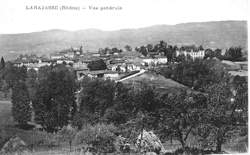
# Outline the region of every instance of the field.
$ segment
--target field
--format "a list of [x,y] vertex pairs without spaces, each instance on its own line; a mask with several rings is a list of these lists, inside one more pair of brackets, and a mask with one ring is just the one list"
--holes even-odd
[[122,81],[123,83],[128,84],[134,84],[132,85],[140,84],[143,80],[143,82],[148,84],[153,87],[156,88],[156,92],[160,93],[168,93],[178,91],[180,89],[188,89],[188,87],[184,86],[184,85],[177,82],[171,79],[168,79],[162,76],[152,72],[147,72],[145,73],[127,80]]

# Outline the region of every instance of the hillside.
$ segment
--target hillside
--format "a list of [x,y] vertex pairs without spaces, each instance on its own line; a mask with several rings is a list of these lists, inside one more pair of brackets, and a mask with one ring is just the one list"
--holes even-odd
[[29,53],[44,54],[48,55],[50,53],[66,48],[79,46],[83,43],[85,50],[94,51],[100,48],[111,47],[117,47],[122,48],[127,44],[133,47],[150,43],[154,44],[162,40],[163,40],[171,44],[183,45],[184,44],[191,44],[202,45],[206,48],[208,47],[227,48],[231,46],[241,46],[246,49],[247,45],[247,21],[221,21],[219,22],[188,23],[173,25],[157,25],[155,26],[137,29],[128,29],[113,31],[103,31],[95,29],[90,29],[75,31],[53,30],[22,34],[4,34],[0,35],[0,56],[4,56],[8,59],[12,59],[22,53]]
[[127,80],[122,81],[122,83],[127,84],[133,84],[133,86],[141,84],[142,82],[145,83],[146,83],[155,88],[155,91],[161,94],[164,93],[162,94],[166,93],[179,91],[181,89],[188,89],[188,87],[184,86],[184,85],[177,82],[171,79],[166,78],[161,75],[156,74],[152,72],[146,72],[138,76],[131,78]]

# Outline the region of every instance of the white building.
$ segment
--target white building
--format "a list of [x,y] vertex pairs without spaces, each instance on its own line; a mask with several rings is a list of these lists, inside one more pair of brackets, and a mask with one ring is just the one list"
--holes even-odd
[[149,65],[149,66],[153,65],[166,64],[168,61],[166,57],[160,57],[156,58],[144,58],[142,59],[143,63],[141,64],[145,65]]
[[63,59],[64,57],[64,55],[60,54],[51,54],[50,57],[52,60]]
[[205,51],[204,50],[200,50],[196,52],[196,51],[191,50],[190,52],[186,51],[176,51],[176,56],[178,56],[182,54],[183,54],[186,58],[188,54],[192,59],[203,59],[205,56]]
[[161,64],[166,64],[168,61],[169,60],[165,57],[159,57],[158,59],[157,57],[156,63]]
[[59,64],[63,64],[64,61],[67,65],[68,64],[72,63],[73,65],[74,61],[65,59],[60,59],[62,60],[57,60],[56,63]]
[[74,52],[68,52],[64,54],[64,57],[69,58],[74,58],[75,55]]
[[73,64],[73,68],[78,69],[78,68],[81,69],[88,69],[87,64],[83,62],[79,61],[74,63]]
[[127,70],[130,71],[134,71],[142,69],[140,67],[135,65],[136,64],[127,64]]
[[114,80],[119,78],[119,76],[118,72],[108,72],[104,74],[104,79],[110,79]]

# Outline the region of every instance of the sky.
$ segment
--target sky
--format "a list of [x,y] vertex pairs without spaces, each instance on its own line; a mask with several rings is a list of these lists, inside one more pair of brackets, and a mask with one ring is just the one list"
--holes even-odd
[[[166,24],[171,25],[180,23],[212,21],[231,20],[247,20],[248,8],[248,4],[247,0],[0,0],[0,34],[26,33],[46,30],[53,29],[76,30],[93,28],[110,31],[114,30],[132,28],[138,28],[161,24]],[[27,10],[26,7],[30,8],[30,6],[51,6],[51,5],[60,7],[61,6],[70,6],[84,8],[86,8],[82,10]],[[99,7],[107,7],[105,6],[122,7],[122,10],[105,10],[101,11]],[[89,6],[94,6],[99,8],[99,10],[89,10]]]

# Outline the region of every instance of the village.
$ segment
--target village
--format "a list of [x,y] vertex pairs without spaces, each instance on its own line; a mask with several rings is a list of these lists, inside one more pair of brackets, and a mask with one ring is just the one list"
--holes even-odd
[[[126,77],[130,76],[134,77],[134,74],[139,75],[143,73],[147,70],[151,70],[160,67],[168,66],[170,62],[165,54],[158,51],[154,52],[147,51],[147,55],[144,54],[137,51],[132,51],[132,49],[126,49],[126,48],[118,50],[117,48],[109,49],[101,49],[97,52],[89,52],[88,50],[84,50],[82,45],[78,48],[71,48],[63,50],[59,52],[53,53],[48,57],[39,57],[35,55],[21,55],[20,57],[13,61],[13,64],[19,67],[22,66],[26,66],[28,70],[31,69],[38,71],[40,67],[59,64],[64,64],[73,69],[75,73],[77,79],[80,80],[85,77],[96,77],[118,81],[119,81]],[[183,46],[180,48],[176,49],[172,52],[173,58],[172,63],[178,63],[177,58],[180,57],[190,58],[192,60],[197,60],[195,59],[203,60],[207,54],[208,56],[211,49],[206,49],[206,50],[201,47],[197,48],[192,45],[190,46]],[[234,63],[230,61],[223,60],[222,63],[228,65],[230,69],[229,73],[234,75],[247,76],[247,63],[243,62],[238,62]],[[101,65],[97,63],[105,62],[104,67],[105,68],[101,67],[92,69],[88,66],[91,62]],[[220,53],[225,56],[225,50]],[[138,47],[134,48],[138,50]],[[102,51],[107,50],[104,52]]]
[[[151,69],[158,66],[166,66],[168,63],[168,58],[161,53],[157,52],[148,52],[148,56],[144,56],[136,51],[131,51],[121,52],[126,49],[114,51],[110,50],[106,53],[96,52],[85,52],[82,46],[78,48],[72,48],[60,51],[52,54],[48,57],[39,57],[35,55],[23,55],[13,61],[13,64],[19,67],[22,66],[26,66],[28,70],[31,69],[38,71],[40,67],[58,64],[65,64],[69,67],[73,68],[75,72],[77,79],[79,80],[86,76],[91,77],[101,77],[105,79],[109,78],[112,80],[119,80],[128,75],[132,75],[140,72],[141,71]],[[193,59],[203,59],[205,56],[205,49],[194,51],[193,49],[187,50],[180,49],[175,52],[175,57],[182,55],[186,57],[189,56]],[[105,69],[90,69],[87,65],[91,62],[98,62],[96,61],[101,60],[105,63],[106,67]]]
[[[12,137],[13,133],[9,133],[3,140],[1,152],[6,152],[15,140],[32,148],[24,150],[34,152],[43,147],[49,147],[53,150],[67,148],[68,152],[139,152],[144,151],[162,154],[188,148],[194,151],[207,152],[200,146],[200,142],[191,138],[202,136],[186,131],[187,130],[200,133],[199,129],[204,127],[197,126],[203,123],[210,125],[206,120],[207,115],[214,119],[212,112],[216,111],[217,115],[229,119],[233,118],[237,121],[229,122],[225,126],[235,126],[230,130],[223,130],[223,132],[235,131],[234,135],[241,138],[231,143],[219,142],[213,139],[208,140],[214,143],[208,153],[222,152],[222,149],[231,151],[229,146],[225,149],[220,145],[234,145],[241,142],[245,145],[246,135],[245,128],[247,115],[247,96],[246,92],[247,76],[247,59],[242,48],[237,46],[226,49],[205,49],[201,46],[187,45],[179,47],[168,44],[162,40],[156,45],[149,44],[133,48],[128,45],[121,49],[108,47],[90,52],[82,46],[69,48],[52,53],[48,56],[40,56],[33,54],[22,54],[14,60],[5,62],[2,57],[1,62],[2,84],[1,98],[12,102],[11,112],[7,112],[13,118],[11,127],[7,125],[1,130],[17,133],[18,137]],[[46,134],[36,140],[25,137],[19,130],[29,133],[35,131],[35,137]],[[158,137],[167,135],[164,129],[165,125],[170,128],[166,131],[172,134],[181,133],[181,136],[175,136],[173,140],[169,135],[166,140]],[[98,145],[92,147],[97,138],[92,140],[87,137],[90,131],[90,137],[99,137],[105,136],[103,140],[107,139],[111,141],[104,144],[102,139],[97,140]],[[182,123],[183,128],[178,128],[174,122],[177,121],[187,121],[191,124]],[[197,116],[209,111],[206,115],[202,116],[198,124],[195,120]],[[220,104],[224,101],[220,109],[213,109],[213,104]],[[215,122],[211,127],[220,128]],[[176,114],[180,112],[184,116],[180,118]],[[194,114],[186,111],[195,110]],[[128,124],[128,131],[123,128]],[[167,120],[171,119],[169,124],[165,124]],[[146,142],[148,146],[140,146]],[[208,134],[215,135],[211,130]],[[237,107],[230,106],[237,103]],[[198,125],[193,129],[192,125]],[[4,140],[8,140],[4,145]],[[83,144],[82,139],[87,145]],[[207,143],[204,138],[203,142]],[[182,138],[185,136],[190,138]]]

